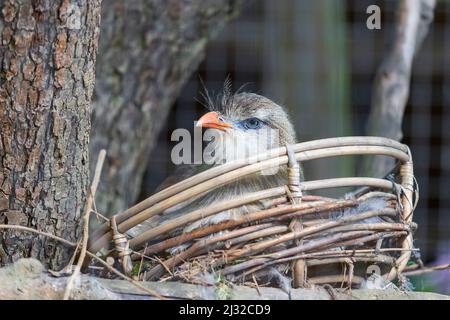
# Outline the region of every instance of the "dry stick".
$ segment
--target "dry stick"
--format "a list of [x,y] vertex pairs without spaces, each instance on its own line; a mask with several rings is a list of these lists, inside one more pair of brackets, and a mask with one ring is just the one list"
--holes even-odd
[[89,235],[89,220],[90,214],[94,200],[96,191],[100,180],[101,170],[102,169],[106,154],[106,150],[102,149],[99,154],[96,166],[92,183],[90,189],[90,191],[83,216],[84,224],[81,247],[80,255],[76,265],[73,273],[70,277],[68,281],[66,289],[64,293],[63,299],[68,300],[75,280],[76,280],[79,275],[84,260],[87,252],[88,239]]
[[[315,260],[307,260],[307,265],[309,266],[333,263],[332,259],[344,259],[352,258],[356,261],[369,261],[388,264],[392,266],[395,262],[394,258],[385,255],[367,256],[361,256],[360,252],[368,251],[366,250],[343,250],[341,251],[317,252],[306,254],[302,254],[284,258],[277,259],[273,261],[266,262],[262,265],[259,265],[249,270],[244,272],[235,279],[241,278],[258,271],[266,268],[272,265],[291,261],[299,259],[308,259],[315,258]],[[376,234],[375,235],[358,238],[353,241],[359,242],[366,238],[368,241],[372,238],[377,238],[391,236],[391,234],[380,235]],[[342,246],[339,243],[332,246],[333,247]],[[375,249],[368,249],[375,253]],[[326,260],[329,262],[320,263],[323,261]],[[397,251],[401,251],[403,249],[397,249]],[[341,261],[336,260],[335,263]],[[316,261],[318,262],[311,262]]]
[[[248,159],[241,160],[236,170],[230,172],[230,168],[235,169],[237,161],[208,170],[160,192],[144,201],[145,205],[141,203],[121,214],[116,217],[119,224],[119,231],[124,232],[155,215],[162,213],[165,210],[177,204],[215,188],[222,186],[243,177],[260,171],[269,168],[287,164],[287,156],[280,156],[245,166],[246,164],[251,163]],[[342,141],[348,141],[352,142],[352,146],[333,147],[317,150],[298,152],[302,144],[294,145],[293,148],[296,152],[296,161],[303,161],[329,157],[362,154],[372,154],[390,156],[405,162],[410,158],[405,151],[406,147],[399,143],[388,139],[369,137],[349,137],[347,138],[337,138],[329,140],[328,144],[332,143],[337,146]],[[90,250],[97,251],[106,245],[111,236],[111,234],[104,224],[99,229],[93,236],[93,242]],[[320,142],[315,142],[316,146],[310,148],[316,149],[320,147]],[[211,175],[214,177],[204,180],[207,175]],[[281,151],[285,154],[285,148],[280,148]],[[364,145],[364,141],[366,144],[373,143],[373,145]],[[254,159],[259,159],[259,156],[255,156]],[[274,154],[272,150],[267,153]]]
[[[157,297],[161,299],[166,299],[160,295],[160,294],[153,290],[142,286],[139,282],[135,281],[109,265],[104,261],[91,252],[87,251],[87,255],[99,262],[108,269],[117,275],[126,280],[130,282],[137,287],[141,289],[149,294]],[[75,248],[77,244],[60,237],[54,235],[49,233],[44,232],[31,228],[18,225],[6,225],[0,224],[0,229],[7,229],[20,230],[29,232],[44,236],[58,241]]]
[[283,233],[289,230],[287,226],[271,226],[271,224],[267,224],[271,227],[262,230],[251,233],[248,234],[243,236],[228,240],[225,244],[225,247],[228,249],[232,247],[232,246],[240,243],[249,241],[260,238],[274,235]]
[[[322,224],[323,223],[330,221],[330,219],[312,219],[314,220],[309,220],[304,222],[303,224],[307,227],[309,227]],[[397,229],[395,228],[400,228],[400,225],[405,226],[405,225],[401,223],[387,222],[379,222],[382,223],[387,223],[386,226],[388,228],[392,228]],[[357,227],[363,229],[365,228],[362,226],[367,226],[370,228],[378,229],[378,225],[379,224],[366,223],[362,223],[360,227]],[[410,228],[407,230],[415,230],[416,228],[413,223],[412,225],[407,227],[403,227],[403,229],[406,228]],[[388,225],[388,224],[392,224],[393,225]],[[346,227],[341,227],[344,228],[348,228]],[[358,225],[360,224],[356,224],[354,225]],[[379,227],[382,228],[381,225]],[[350,228],[351,230],[351,227],[347,227]]]
[[[144,259],[145,256],[143,255],[142,254],[141,258],[138,271],[137,278],[138,279],[140,279],[140,276],[141,272]],[[146,244],[146,247],[145,248],[148,246]],[[145,251],[145,249],[143,250]]]
[[441,271],[450,269],[450,264],[445,264],[436,266],[430,267],[428,267],[410,271],[402,272],[402,275],[407,276],[414,276],[423,274],[437,271]]
[[[402,228],[392,227],[388,227],[385,229],[376,230],[379,228],[364,229],[364,228],[357,227],[353,229],[350,224],[349,228],[339,230],[342,231],[356,231],[360,230],[371,231],[380,231],[377,233],[367,236],[333,244],[324,248],[325,249],[329,249],[337,247],[346,247],[354,245],[361,245],[361,244],[390,237],[394,238],[408,235],[411,230],[407,227]],[[374,252],[380,252],[384,249],[374,249],[373,253]],[[407,251],[399,247],[399,249],[392,251]],[[340,229],[339,226],[338,228],[334,228],[328,233],[333,233],[335,229]],[[387,229],[392,230],[401,230],[399,231],[394,231],[388,232]],[[386,232],[379,232],[384,231]]]
[[[365,253],[373,253],[375,254],[379,252],[399,252],[407,250],[412,251],[419,251],[421,250],[417,248],[413,249],[395,248],[382,248],[380,249],[366,249],[348,250],[358,253],[358,252]],[[400,232],[399,231],[398,236],[402,236],[406,234],[404,232]]]
[[[264,265],[258,266],[244,272],[235,279],[241,278],[265,268],[266,268],[274,264],[277,264],[299,259],[313,259],[318,260],[334,258],[352,258],[356,261],[370,261],[384,263],[392,266],[395,262],[394,258],[379,254],[379,252],[405,251],[401,248],[384,248],[379,250],[373,249],[364,249],[342,250],[337,251],[335,250],[307,253],[284,258],[277,259],[277,260],[264,263]],[[362,242],[374,240],[387,237],[397,237],[407,234],[404,232],[394,232],[390,233],[376,234],[372,236],[364,237],[355,239],[354,242]],[[340,247],[344,243],[338,243],[333,246],[336,247]],[[319,263],[312,263],[313,260],[308,260],[308,264],[321,264]],[[259,257],[267,257],[270,255],[268,254]],[[347,243],[351,244],[351,240]],[[328,263],[332,261],[330,259]]]
[[[383,233],[375,234],[350,240],[346,241],[347,242],[336,243],[336,241],[343,239],[338,236],[335,242],[331,243],[330,242],[331,247],[340,247],[346,245],[352,245],[358,243],[362,243],[375,240],[382,238],[389,237],[398,237],[407,234],[406,232],[393,232],[389,233]],[[265,258],[272,259],[277,255],[281,254],[285,255],[293,251],[298,251],[298,247],[293,248],[277,252],[259,256],[260,258],[265,259]],[[295,258],[291,257],[284,259],[279,259],[269,264],[274,264],[286,261],[295,260]],[[243,262],[249,264],[252,266],[260,264],[261,260],[255,262],[255,258],[252,262]],[[264,268],[268,264],[264,261],[262,262],[266,265],[260,268],[258,268],[254,271]],[[224,263],[223,261],[219,261],[216,266]],[[330,246],[325,245],[325,248],[330,248]],[[228,257],[228,260],[236,258]],[[318,243],[322,240],[319,240],[314,243]],[[308,243],[313,243],[315,242],[311,241]],[[245,267],[247,265],[242,265]]]
[[282,233],[287,230],[287,226],[275,226],[270,223],[266,223],[264,224],[258,224],[251,227],[255,229],[253,229],[247,233],[230,239],[226,241],[221,245],[217,245],[213,250],[220,250],[222,247],[229,248],[234,245],[249,241],[263,237]]
[[[375,210],[369,211],[356,215],[342,218],[332,221],[327,222],[321,225],[316,225],[302,229],[301,231],[292,232],[284,235],[277,238],[259,242],[254,245],[249,247],[245,249],[238,250],[237,249],[235,253],[229,252],[230,256],[239,257],[246,255],[251,255],[262,251],[263,250],[276,245],[302,237],[308,236],[329,229],[348,223],[350,223],[366,219],[371,217],[383,215],[388,215],[395,216],[396,214],[395,210],[391,209],[384,209],[382,210]],[[290,250],[294,250],[297,248],[291,248]]]
[[[393,237],[398,237],[402,236],[406,234],[406,232],[390,232],[388,233],[379,233],[367,236],[365,236],[344,242],[339,242],[329,245],[322,247],[321,250],[328,250],[328,251],[305,253],[300,254],[278,259],[279,262],[284,262],[294,260],[298,258],[301,259],[311,259],[313,258],[320,259],[332,257],[373,257],[380,252],[400,252],[405,250],[401,248],[387,248],[376,250],[378,249],[355,249],[337,250],[332,248],[338,248],[343,246],[341,245],[345,243],[354,244],[360,242],[362,243],[382,238]],[[254,258],[270,258],[273,253],[270,253],[262,255],[256,256],[251,256]]]
[[[377,255],[379,256],[367,257],[358,257],[354,258],[355,262],[375,262],[388,264],[393,265],[395,261],[396,260],[392,257],[384,255]],[[308,260],[307,262],[309,266],[313,266],[320,265],[344,262],[349,258],[353,258],[355,257],[348,256],[347,257],[333,258],[320,259],[316,259]]]
[[92,253],[88,251],[87,250],[87,255],[94,259],[111,271],[122,278],[128,281],[145,292],[162,300],[168,300],[152,289],[146,287],[141,284],[133,279],[127,276],[111,266],[103,260]]
[[[394,258],[384,255],[368,257],[356,257],[349,255],[338,257],[325,257],[317,259],[306,260],[306,266],[313,266],[347,262],[349,258],[354,258],[355,262],[369,262],[384,263],[389,265],[393,265],[395,261]],[[307,259],[307,254],[303,255],[298,255],[291,257],[280,259],[266,263],[263,265],[255,267],[249,270],[244,272],[234,279],[237,280],[245,277],[251,274],[266,268],[275,264],[287,262],[298,259]]]
[[261,202],[260,200],[261,205],[262,203],[263,209],[267,209],[279,206],[284,205],[289,202],[286,196],[283,196],[281,197],[270,199],[263,199]]
[[103,219],[104,221],[108,222],[111,220],[99,212],[95,209],[94,209],[90,211],[95,214],[97,218],[99,217]]
[[[330,249],[335,248],[346,247],[354,245],[359,245],[373,241],[388,238],[396,238],[401,237],[407,235],[411,231],[394,231],[392,232],[383,232],[377,233],[363,237],[336,243],[330,246],[325,247],[322,249]],[[388,251],[391,249],[366,249],[367,252],[372,252],[376,254],[383,251]],[[358,252],[360,253],[364,252],[364,249],[353,249],[351,250],[341,250],[338,252]],[[397,248],[390,251],[396,251],[400,252],[405,251],[403,248]]]
[[161,251],[189,241],[195,239],[214,233],[252,222],[259,221],[287,213],[298,211],[305,215],[308,214],[318,213],[350,207],[357,205],[357,202],[353,200],[340,200],[333,202],[319,202],[305,203],[278,208],[274,208],[251,213],[237,219],[232,220],[209,226],[186,233],[180,235],[163,241],[154,245],[148,247],[144,254],[149,255],[157,253]]
[[[345,247],[346,246],[356,245],[360,243],[364,243],[377,240],[386,238],[387,237],[398,237],[408,235],[409,232],[405,231],[396,231],[398,232],[383,233],[379,233],[359,239],[352,240],[339,243],[335,246]],[[401,250],[404,251],[406,250]]]
[[[158,257],[156,255],[154,259],[163,266],[166,271],[172,276],[173,276],[173,272],[167,267],[167,265]],[[145,278],[144,279],[145,281]]]
[[[382,232],[384,233],[379,233],[367,236],[346,241],[342,242],[335,243],[332,247],[327,248],[336,248],[344,246],[348,246],[353,245],[359,243],[365,243],[376,240],[380,239],[398,237],[408,234],[405,232]],[[377,252],[382,252],[383,249],[378,250],[376,249],[360,249],[358,250],[341,250],[336,253],[343,254],[347,254],[347,256],[351,256],[358,260],[363,259],[370,258],[377,259],[377,257],[384,257]],[[390,251],[402,251],[401,247]],[[368,255],[363,253],[373,253]],[[359,256],[355,256],[357,252]],[[383,251],[387,252],[389,249]],[[291,257],[285,259],[291,259]]]
[[303,252],[309,250],[317,249],[324,246],[342,239],[352,238],[367,234],[367,231],[357,231],[355,232],[342,233],[327,237],[323,238],[317,241],[311,241],[302,245],[271,254],[266,258],[261,258],[253,259],[234,265],[229,266],[221,270],[220,273],[223,275],[227,275],[241,271],[248,268],[257,266],[262,265],[274,260],[288,256],[294,254],[298,252]]
[[[310,212],[312,210],[329,210],[334,210],[343,206],[352,206],[356,205],[354,201],[345,200],[345,202],[341,201],[335,204],[331,204],[328,202],[316,202],[293,206],[292,205],[278,208],[274,208],[255,212],[235,219],[219,223],[220,224],[210,225],[203,228],[197,229],[188,233],[184,233],[173,238],[167,239],[154,245],[148,247],[144,254],[148,255],[153,254],[172,247],[182,244],[191,240],[200,238],[210,234],[253,222],[266,219],[275,216],[299,210]],[[318,206],[323,205],[323,208]]]
[[168,269],[172,269],[177,265],[183,262],[199,251],[212,244],[230,239],[252,232],[261,228],[259,225],[255,225],[231,231],[225,234],[215,236],[211,238],[203,239],[195,243],[190,247],[187,250],[183,251],[177,255],[170,258],[163,262],[164,266],[158,265],[151,269],[146,275],[146,280],[154,278],[158,278],[162,276],[164,272],[164,268]]
[[395,194],[377,191],[371,191],[373,192],[369,192],[363,195],[358,198],[358,201],[362,202],[372,198],[385,198],[391,200],[397,200],[397,198]]
[[[395,262],[394,258],[384,255],[365,255],[363,252],[367,250],[342,250],[344,251],[339,251],[317,252],[302,254],[284,258],[279,259],[265,263],[264,265],[255,267],[249,270],[244,272],[235,279],[241,278],[265,268],[266,268],[272,265],[287,262],[294,260],[301,259],[308,259],[307,264],[311,266],[321,264],[319,261],[323,261],[327,260],[328,262],[324,264],[332,263],[332,259],[344,259],[352,258],[356,261],[362,261],[384,263],[392,266]],[[333,262],[340,262],[340,260],[337,260]],[[368,249],[374,252],[376,250]],[[403,249],[396,249],[399,251]],[[358,251],[363,251],[361,253]]]
[[56,236],[52,234],[41,231],[31,228],[23,226],[17,225],[8,225],[0,224],[0,229],[8,229],[25,231],[29,232],[48,237],[49,238],[53,239],[70,246],[72,247],[76,247],[77,245],[76,243],[72,242],[60,237]]
[[[302,215],[302,213],[294,212],[294,213],[283,215],[275,218],[276,221],[281,221],[290,220],[296,218],[297,218]],[[353,199],[349,201],[355,201],[355,206],[359,204],[365,200],[358,199],[354,200]],[[303,224],[311,224],[311,221],[303,221]],[[328,221],[326,218],[325,220],[321,219],[324,221]],[[338,201],[345,201],[343,200],[335,200]],[[337,208],[340,209],[344,209],[342,208]],[[328,203],[332,203],[331,201]],[[388,207],[387,205],[386,207]]]
[[[239,238],[254,234],[258,234],[262,230],[263,233],[266,229],[266,228],[271,226],[271,224],[259,224],[231,231],[223,235],[217,235],[212,238],[208,238],[198,241],[187,250],[161,263],[170,274],[171,272],[168,268],[173,268],[180,263],[184,262],[195,254],[200,254],[204,252],[210,246],[226,240]],[[162,271],[158,266],[149,271],[147,280],[151,277],[155,277],[153,273],[159,273]],[[158,277],[162,276],[162,274],[158,274]]]
[[284,187],[277,187],[248,194],[231,199],[226,200],[208,207],[199,209],[170,220],[164,223],[142,233],[130,241],[131,246],[141,242],[140,238],[145,238],[145,242],[151,240],[169,232],[179,227],[184,226],[190,223],[223,211],[268,198],[284,195],[285,191]]
[[385,179],[365,177],[349,177],[347,178],[337,178],[316,180],[303,182],[301,185],[302,191],[311,191],[330,188],[353,187],[363,186],[367,186],[375,188],[379,188],[383,189],[390,190],[394,187],[400,186]]
[[366,223],[354,224],[333,228],[330,232],[354,231],[360,230],[373,231],[388,231],[392,230],[397,231],[411,231],[411,228],[407,225],[400,223],[391,223],[382,222],[378,223]]
[[[279,259],[282,262],[288,261],[299,258],[304,259],[321,259],[333,257],[357,257],[361,256],[368,257],[377,257],[374,255],[380,252],[402,251],[405,249],[399,248],[383,248],[379,250],[373,249],[356,249],[334,250],[322,251],[316,252],[306,253],[285,258]],[[259,256],[254,257],[269,257],[270,254],[266,254]],[[340,246],[341,242],[335,245]]]
[[[264,209],[267,209],[282,205],[285,205],[286,203],[290,203],[289,199],[285,196],[283,197],[275,198],[270,200],[266,200],[262,201],[262,203],[264,207]],[[335,201],[339,199],[315,195],[303,195],[302,197],[302,201],[304,202],[319,201]]]
[[[303,182],[301,186],[303,191],[331,188],[345,187],[360,186],[370,186],[376,188],[391,189],[395,184],[390,181],[383,179],[364,177],[360,177],[356,178],[341,178],[327,179]],[[136,237],[130,240],[130,246],[134,248],[142,244],[151,239],[154,235],[153,228],[140,234]],[[124,222],[122,226],[126,230],[136,225],[133,218],[142,219],[136,216]],[[144,214],[148,215],[152,211],[152,217],[154,212],[159,212],[160,208],[155,208],[161,204],[158,204],[151,208]],[[208,207],[204,209],[205,211],[216,210],[214,203]],[[170,207],[176,204],[174,201],[171,205],[164,204],[164,208],[166,206]],[[143,222],[140,219],[137,223]],[[278,187],[280,192],[282,187]],[[244,196],[245,197],[250,197],[251,195]],[[170,202],[171,198],[166,201]]]

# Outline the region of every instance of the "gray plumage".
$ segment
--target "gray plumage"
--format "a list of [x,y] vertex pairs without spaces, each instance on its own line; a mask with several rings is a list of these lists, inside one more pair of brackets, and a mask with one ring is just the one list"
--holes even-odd
[[[222,129],[211,129],[220,138],[211,143],[216,155],[224,155],[219,164],[229,162],[237,158],[251,156],[256,152],[296,143],[295,132],[286,112],[283,108],[267,98],[253,93],[243,93],[231,94],[228,84],[226,86],[223,95],[214,102],[207,93],[206,98],[208,108],[216,113],[221,122],[231,125]],[[275,174],[266,174],[257,173],[238,180],[224,186],[209,191],[195,198],[167,210],[160,216],[153,217],[129,231],[129,235],[135,235],[175,217],[185,214],[200,208],[205,208],[211,204],[234,198],[239,195],[284,185],[287,181],[286,166],[281,166]],[[247,213],[263,209],[262,203],[256,203],[225,211],[199,220],[184,228],[183,232],[188,232],[203,226],[217,223],[239,217]],[[159,190],[218,164],[203,165],[189,165],[179,166],[174,173]],[[228,149],[236,144],[240,150],[245,150],[244,154],[229,153]],[[259,144],[259,148],[255,151],[255,143],[258,139],[263,141]]]

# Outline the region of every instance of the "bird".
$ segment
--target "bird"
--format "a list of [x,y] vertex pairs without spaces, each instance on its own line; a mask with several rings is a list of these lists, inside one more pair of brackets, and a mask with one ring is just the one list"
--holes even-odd
[[[179,165],[172,174],[157,190],[161,190],[179,181],[218,165],[252,155],[256,152],[263,152],[277,147],[296,144],[296,136],[294,127],[285,108],[266,97],[255,93],[237,91],[232,93],[229,83],[225,83],[223,91],[213,99],[206,90],[205,98],[208,111],[197,121],[196,126],[202,128],[207,131],[212,130],[210,135],[216,137],[206,147],[213,151],[210,163]],[[287,184],[287,166],[282,166],[273,172],[258,172],[214,189],[166,210],[162,215],[152,217],[128,231],[128,235],[134,236],[169,220],[198,209],[205,208],[212,204],[232,199],[238,196]],[[205,226],[239,218],[248,213],[264,209],[264,202],[256,202],[218,213],[196,221],[184,227],[183,232],[189,232]]]

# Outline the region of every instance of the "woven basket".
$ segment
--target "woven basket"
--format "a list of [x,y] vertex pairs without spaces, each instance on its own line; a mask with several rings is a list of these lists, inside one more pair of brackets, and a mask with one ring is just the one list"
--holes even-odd
[[[102,225],[93,235],[90,250],[95,251],[108,247],[113,236],[118,250],[115,254],[124,262],[124,269],[130,268],[130,259],[142,261],[143,255],[150,258],[147,271],[141,275],[147,280],[180,279],[189,282],[196,282],[205,271],[219,275],[235,283],[258,279],[272,267],[293,278],[295,287],[303,287],[316,284],[346,285],[357,288],[371,272],[377,272],[386,280],[392,281],[403,271],[413,253],[413,233],[417,226],[412,221],[414,208],[418,198],[409,148],[405,145],[389,139],[378,137],[342,137],[305,142],[272,150],[249,159],[234,161],[208,170],[187,179],[153,195],[129,209],[115,216],[113,230],[109,224]],[[279,165],[288,165],[288,184],[274,188],[245,195],[229,201],[214,204],[204,209],[188,212],[180,218],[174,219],[145,232],[132,239],[126,239],[123,235],[126,231],[149,218],[190,198],[243,177]],[[383,179],[367,177],[352,177],[300,182],[298,163],[317,159],[352,155],[391,156],[399,163],[392,179]],[[187,233],[176,232],[192,222],[228,209],[261,200],[265,203],[265,209],[257,212],[251,212],[241,219],[227,221],[214,225],[203,227]],[[336,199],[313,195],[316,190],[342,187],[358,187],[351,197]],[[362,210],[361,203],[367,203],[371,199],[383,199],[384,207],[366,211]],[[187,243],[194,243],[185,250],[172,255],[167,253],[169,249]]]

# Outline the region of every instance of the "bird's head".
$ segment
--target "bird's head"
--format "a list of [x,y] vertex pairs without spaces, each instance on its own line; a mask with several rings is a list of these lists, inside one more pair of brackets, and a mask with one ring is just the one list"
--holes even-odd
[[210,128],[205,134],[210,136],[212,141],[209,146],[214,152],[214,163],[225,162],[241,158],[245,158],[273,148],[295,143],[295,132],[287,114],[283,108],[266,97],[251,93],[239,93],[234,95],[229,95],[222,98],[220,102],[211,107],[215,111],[211,111],[202,116],[197,122],[197,127]]

